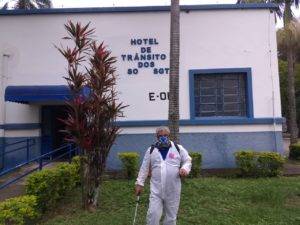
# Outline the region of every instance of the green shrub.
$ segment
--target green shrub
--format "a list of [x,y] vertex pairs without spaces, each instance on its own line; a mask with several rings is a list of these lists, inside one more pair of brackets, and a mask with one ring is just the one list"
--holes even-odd
[[256,153],[252,151],[240,151],[235,153],[235,157],[236,163],[238,167],[241,171],[242,175],[248,177],[255,176],[257,173],[257,168],[256,163],[257,165],[256,158]]
[[29,195],[34,195],[37,197],[37,201],[39,208],[43,211],[54,206],[55,206],[56,202],[60,200],[64,195],[70,191],[75,187],[79,180],[78,168],[77,168],[76,164],[61,163],[61,164],[54,168],[49,169],[45,169],[32,174],[28,177],[26,185],[26,193]]
[[120,159],[122,162],[123,168],[125,172],[127,178],[129,179],[133,179],[135,178],[137,174],[139,158],[139,154],[135,152],[125,152],[123,153],[119,153],[118,155]]
[[300,143],[296,143],[298,144],[294,144],[290,145],[289,150],[290,150],[289,157],[291,159],[300,159]]
[[0,224],[10,224],[21,225],[31,223],[35,220],[40,216],[37,205],[37,198],[34,196],[26,195],[24,196],[8,199],[0,203]]
[[201,169],[202,156],[201,153],[197,152],[190,152],[189,155],[191,156],[192,160],[192,167],[190,173],[190,177],[199,177]]
[[80,184],[80,157],[78,156],[76,156],[72,158],[72,160],[71,164],[74,165],[75,169],[74,170],[75,175],[76,173],[75,180],[76,185],[78,185]]
[[244,151],[240,151],[235,153],[235,155],[236,163],[241,172],[241,175],[247,177],[272,177],[280,175],[282,171],[284,161],[283,157],[279,154],[274,152],[264,152]]

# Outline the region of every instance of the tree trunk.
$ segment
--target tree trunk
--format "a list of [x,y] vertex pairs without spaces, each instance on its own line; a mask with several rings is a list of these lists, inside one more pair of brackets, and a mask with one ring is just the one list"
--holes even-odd
[[80,157],[80,161],[81,181],[81,188],[82,208],[85,210],[89,210],[87,211],[93,212],[97,209],[98,205],[99,194],[100,188],[100,184],[103,168],[99,169],[99,161],[97,156],[98,156],[96,152],[94,152]]
[[[288,94],[289,120],[289,124],[288,122],[289,129],[291,136],[291,143],[293,144],[297,142],[298,134],[297,115],[296,110],[295,89],[295,79],[294,68],[295,56],[294,49],[288,45],[287,52],[288,73],[287,77],[288,85],[287,91],[288,89]],[[292,5],[290,0],[285,0],[285,8],[283,16],[284,25],[285,29],[293,19],[292,9],[291,11],[291,5]]]
[[289,48],[287,50],[288,74],[287,73],[288,88],[288,94],[289,114],[289,128],[291,136],[291,142],[292,144],[297,143],[298,134],[297,117],[296,109],[295,92],[295,85],[294,66],[294,56],[293,49]]
[[170,34],[170,64],[169,87],[169,108],[168,119],[170,131],[170,139],[178,143],[179,143],[179,68],[180,46],[180,11],[179,0],[171,0],[171,16],[170,21],[171,19]]
[[[100,169],[100,165],[98,165],[99,160],[97,159],[98,155],[93,153],[89,153],[86,157],[82,157],[84,158],[82,168],[83,170],[81,178],[82,180],[81,184],[82,186],[82,197],[83,209],[87,210],[88,211],[93,212],[97,209],[98,205],[99,192],[100,188],[100,182],[102,174],[102,169]],[[98,174],[100,173],[101,175]]]

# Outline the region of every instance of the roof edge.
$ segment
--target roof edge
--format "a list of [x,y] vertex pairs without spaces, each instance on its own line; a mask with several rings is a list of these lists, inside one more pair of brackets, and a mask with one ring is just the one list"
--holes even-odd
[[[0,10],[0,16],[11,15],[29,15],[52,14],[78,14],[101,13],[123,13],[146,12],[161,12],[170,11],[170,6],[140,6],[136,7],[104,7],[98,8],[100,7],[86,8],[58,8],[44,9],[22,10]],[[238,9],[243,10],[259,9],[278,10],[279,6],[273,3],[251,3],[247,4],[221,4],[199,5],[180,5],[182,11],[199,11],[204,10],[202,11],[209,10],[234,10]]]

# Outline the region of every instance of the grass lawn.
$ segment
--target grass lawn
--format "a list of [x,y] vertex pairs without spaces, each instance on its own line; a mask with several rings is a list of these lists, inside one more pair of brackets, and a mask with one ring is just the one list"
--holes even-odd
[[[281,177],[283,178],[261,179],[234,179],[212,178],[188,179],[184,182],[178,219],[178,225],[189,225],[193,224],[214,225],[233,225],[237,224],[258,225],[286,225],[291,224],[296,225],[300,225],[300,177]],[[107,180],[103,185],[99,210],[95,213],[89,213],[85,212],[80,209],[80,190],[76,190],[73,195],[65,198],[58,207],[43,217],[48,219],[40,224],[55,225],[128,225],[132,224],[135,205],[135,199],[133,195],[133,182],[121,180]],[[139,208],[137,225],[144,225],[148,202],[149,187],[147,186],[146,191],[141,198],[141,203]]]

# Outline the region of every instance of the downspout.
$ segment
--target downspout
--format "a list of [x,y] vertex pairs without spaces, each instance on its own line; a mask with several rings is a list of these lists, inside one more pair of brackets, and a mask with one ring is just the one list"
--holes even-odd
[[4,145],[5,147],[5,127],[4,127],[6,123],[6,110],[4,97],[5,93],[6,82],[5,81],[7,77],[7,61],[10,56],[9,54],[4,54],[3,53],[1,62],[2,60],[0,79],[0,100],[1,112],[0,125],[2,125],[0,132],[1,141],[0,143],[1,149],[0,153],[1,155],[0,160],[1,158],[0,166],[0,170],[4,165],[4,156],[1,154],[4,154],[5,150]]
[[[5,92],[6,82],[5,82],[7,78],[7,70],[8,60],[10,56],[9,54],[3,54],[2,57],[2,65],[1,82],[1,104],[2,112],[0,124],[5,125],[6,123],[6,110],[4,96],[5,96]],[[5,137],[5,129],[3,129],[2,134],[3,137]]]
[[274,151],[277,152],[278,152],[278,148],[276,130],[276,126],[275,109],[275,92],[274,87],[275,87],[273,74],[272,63],[272,56],[271,39],[270,35],[271,33],[271,14],[273,14],[273,12],[271,10],[269,14],[268,29],[268,45],[269,51],[268,49],[269,55],[269,61],[270,71],[270,75],[272,86],[272,105],[273,129],[274,139],[275,143],[274,144],[275,148]]

